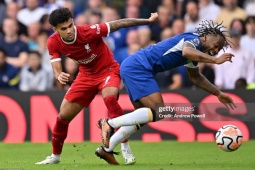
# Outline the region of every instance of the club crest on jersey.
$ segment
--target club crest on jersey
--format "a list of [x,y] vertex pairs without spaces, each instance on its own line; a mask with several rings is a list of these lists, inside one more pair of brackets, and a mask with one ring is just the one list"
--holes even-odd
[[89,43],[85,44],[84,46],[87,51],[88,54],[91,50],[90,46],[89,48]]
[[192,41],[195,46],[198,46],[199,44],[199,40],[197,39],[193,39]]

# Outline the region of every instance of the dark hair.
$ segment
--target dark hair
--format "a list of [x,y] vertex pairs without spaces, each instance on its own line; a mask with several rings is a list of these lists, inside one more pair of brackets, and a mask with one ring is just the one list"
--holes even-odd
[[2,48],[0,48],[0,52],[2,52],[6,58],[6,51]]
[[242,78],[238,78],[240,79],[236,80],[235,84],[235,88],[244,88],[245,89],[247,85],[247,83],[246,79]]
[[228,48],[226,47],[231,44],[228,43],[232,43],[226,38],[228,36],[224,33],[228,32],[226,31],[226,27],[225,27],[221,24],[224,22],[214,24],[212,20],[211,22],[206,20],[207,21],[202,21],[202,23],[198,25],[200,25],[200,27],[196,28],[195,34],[196,33],[201,37],[203,37],[207,35],[217,35],[221,36],[224,40],[224,44],[223,49],[224,47]]
[[41,59],[42,57],[42,55],[37,51],[29,51],[28,53],[29,55],[34,54],[37,56],[39,56],[37,57]]
[[245,21],[245,24],[252,22],[255,22],[255,16],[248,16]]
[[55,10],[50,14],[49,19],[49,23],[54,27],[56,27],[58,24],[66,22],[71,18],[73,18],[73,15],[71,11],[67,8],[60,8]]

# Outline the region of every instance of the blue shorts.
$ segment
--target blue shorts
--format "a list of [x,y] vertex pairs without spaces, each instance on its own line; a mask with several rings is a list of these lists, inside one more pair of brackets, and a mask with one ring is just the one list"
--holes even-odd
[[149,70],[144,67],[140,62],[138,62],[135,55],[131,56],[130,56],[123,61],[120,68],[120,74],[130,98],[131,101],[135,101],[136,102],[141,98],[160,91],[159,87],[154,77],[152,70]]

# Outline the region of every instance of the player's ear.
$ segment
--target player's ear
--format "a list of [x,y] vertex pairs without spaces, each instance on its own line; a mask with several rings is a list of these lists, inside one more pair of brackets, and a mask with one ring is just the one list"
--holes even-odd
[[204,42],[207,41],[207,36],[206,35],[202,37],[202,39]]
[[51,28],[55,31],[53,32],[57,32],[57,28],[55,27]]

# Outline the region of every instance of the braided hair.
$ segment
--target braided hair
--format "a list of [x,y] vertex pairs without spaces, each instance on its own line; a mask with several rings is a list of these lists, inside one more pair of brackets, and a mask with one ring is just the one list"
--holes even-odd
[[213,35],[217,36],[218,35],[224,39],[224,42],[223,51],[225,46],[226,49],[229,45],[231,48],[230,42],[231,44],[231,41],[227,39],[228,35],[225,34],[229,31],[226,31],[226,27],[225,27],[221,24],[224,22],[214,24],[213,21],[211,21],[205,20],[207,21],[202,21],[202,23],[198,25],[200,25],[200,27],[196,28],[195,34],[196,33],[201,37],[203,37],[207,35]]

